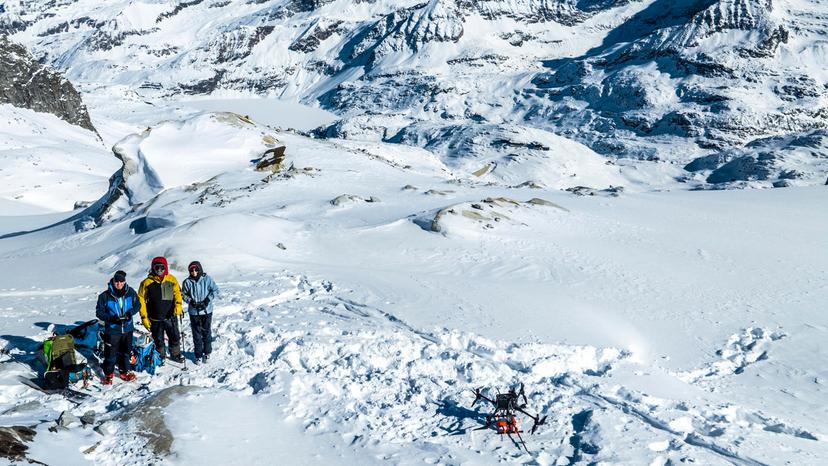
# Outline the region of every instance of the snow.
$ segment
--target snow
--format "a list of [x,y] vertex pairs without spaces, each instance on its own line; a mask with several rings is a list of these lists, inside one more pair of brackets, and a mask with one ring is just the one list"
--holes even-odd
[[285,129],[295,129],[301,131],[307,131],[333,122],[339,118],[335,115],[322,109],[311,107],[294,102],[271,99],[202,99],[198,100],[186,100],[179,103],[204,111],[219,112],[227,111],[247,116],[253,120],[263,124]]
[[[188,395],[174,403],[165,413],[169,428],[177,434],[172,453],[174,458],[168,464],[192,464],[217,463],[231,465],[260,464],[278,462],[286,464],[302,465],[347,463],[354,464],[383,464],[378,459],[359,453],[336,435],[310,437],[305,434],[298,420],[283,412],[273,397],[251,397],[231,392],[207,392]],[[228,429],[228,418],[241,428]]]
[[[828,191],[819,186],[747,191],[657,191],[636,189],[584,197],[549,187],[532,188],[479,177],[422,149],[367,141],[316,140],[231,113],[198,112],[179,103],[108,99],[109,90],[90,100],[93,119],[107,121],[101,134],[142,166],[125,179],[131,194],[101,227],[76,230],[75,223],[59,221],[73,212],[21,216],[17,208],[1,211],[2,232],[41,230],[0,239],[0,262],[7,271],[0,289],[0,408],[4,425],[37,425],[38,434],[28,454],[34,460],[120,464],[223,462],[245,464],[283,458],[289,464],[488,464],[501,463],[730,464],[818,464],[828,453],[825,397],[827,320],[818,303],[828,300],[828,250],[823,246]],[[132,383],[117,382],[76,405],[57,395],[48,396],[20,384],[19,376],[34,377],[33,353],[50,332],[91,318],[94,299],[114,270],[124,269],[132,286],[143,278],[151,257],[165,254],[179,279],[188,261],[199,260],[223,289],[214,313],[214,352],[209,363],[182,371],[169,365]],[[475,387],[492,394],[524,382],[530,412],[548,416],[548,423],[525,437],[530,454],[490,431],[477,431],[489,406],[471,406]],[[167,453],[148,447],[146,416],[158,411],[173,440]],[[96,413],[98,430],[78,426],[52,434],[47,428],[64,411]],[[274,143],[287,146],[284,168],[276,173],[254,171],[252,162]],[[514,180],[536,179],[537,165],[509,166]],[[70,192],[93,200],[107,191],[100,184]],[[73,153],[91,144],[81,136],[63,142]],[[624,182],[626,166],[599,165]],[[587,176],[605,176],[596,164],[577,168]],[[34,171],[20,171],[20,184],[33,184]],[[55,144],[63,140],[48,130],[41,144]],[[440,210],[439,232],[427,227]],[[567,144],[546,133],[542,142]],[[60,121],[47,121],[46,128],[62,128]],[[193,357],[187,332],[185,354]],[[342,195],[351,202],[333,205]]]
[[41,214],[71,210],[77,201],[94,201],[107,189],[109,176],[119,167],[119,162],[92,132],[69,124],[52,115],[6,105],[0,105],[0,204],[5,215]]

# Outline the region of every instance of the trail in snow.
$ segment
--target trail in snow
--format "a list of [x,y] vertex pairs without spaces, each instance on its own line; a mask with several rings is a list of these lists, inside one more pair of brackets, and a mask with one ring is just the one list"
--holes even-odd
[[[797,435],[771,419],[760,419],[736,405],[698,406],[679,401],[659,400],[603,382],[603,374],[625,365],[628,354],[620,350],[532,343],[520,344],[494,341],[457,330],[436,329],[430,333],[412,328],[389,313],[351,300],[351,291],[324,280],[312,280],[302,275],[276,274],[269,278],[228,285],[216,311],[214,356],[206,366],[190,366],[187,372],[166,366],[154,377],[142,373],[136,383],[119,383],[74,407],[60,396],[48,396],[25,389],[15,389],[2,399],[3,406],[20,406],[37,399],[48,410],[95,411],[105,426],[92,445],[83,444],[87,459],[104,464],[143,464],[154,459],[153,435],[131,409],[146,410],[147,402],[169,387],[184,386],[251,394],[271,406],[255,421],[267,424],[272,413],[279,413],[311,436],[335,435],[341,442],[335,450],[341,459],[349,455],[343,445],[384,458],[395,450],[413,464],[433,457],[446,464],[464,460],[523,463],[554,464],[553,458],[588,458],[592,461],[634,462],[643,457],[679,460],[691,458],[710,464],[720,462],[753,465],[763,464],[723,446],[744,440],[757,426],[775,435]],[[490,432],[474,432],[483,422],[484,408],[471,409],[471,387],[503,389],[521,382],[526,384],[530,407],[551,418],[535,436],[525,436],[533,454],[527,454]],[[657,453],[648,447],[622,444],[631,430],[652,442],[670,438],[670,449]],[[7,353],[19,364],[33,357],[32,348]],[[613,418],[627,433],[620,436],[599,426]],[[173,395],[170,405],[200,395],[181,390]],[[250,428],[228,420],[228,429]],[[127,456],[114,459],[111,451],[127,451]],[[183,419],[167,419],[166,423],[182,423]],[[583,420],[585,411],[591,411],[588,422]],[[811,434],[811,442],[822,442]]]

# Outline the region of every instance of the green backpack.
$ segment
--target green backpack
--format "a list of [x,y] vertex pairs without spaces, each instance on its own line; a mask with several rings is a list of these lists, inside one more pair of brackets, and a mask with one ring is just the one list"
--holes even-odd
[[89,379],[89,370],[86,366],[86,360],[75,349],[74,339],[71,334],[54,336],[43,343],[43,354],[46,365],[46,369],[43,375],[46,388],[53,389],[67,388],[70,383]]

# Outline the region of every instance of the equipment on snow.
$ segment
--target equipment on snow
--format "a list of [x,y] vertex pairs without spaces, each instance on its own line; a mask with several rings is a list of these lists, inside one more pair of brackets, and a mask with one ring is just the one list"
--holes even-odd
[[60,390],[68,388],[70,384],[83,381],[84,387],[88,386],[88,382],[91,377],[91,371],[87,366],[87,360],[76,350],[73,336],[69,334],[56,335],[46,340],[38,354],[45,367],[43,374],[44,385],[45,389],[56,389]]
[[144,372],[154,375],[156,368],[162,364],[162,360],[159,354],[156,350],[154,341],[149,333],[137,332],[133,338],[133,354],[131,362],[135,371]]
[[92,395],[86,391],[82,391],[72,387],[61,389],[52,389],[44,387],[38,380],[32,380],[19,375],[18,380],[25,385],[36,390],[48,395],[59,394],[63,396],[72,403],[79,404],[87,398]]
[[[482,394],[480,389],[474,389],[475,398],[472,407],[482,399],[491,403],[495,408],[493,413],[486,416],[486,421],[485,425],[475,430],[481,430],[488,429],[494,426],[497,433],[501,435],[506,435],[514,441],[511,436],[512,434],[516,435],[520,444],[529,453],[528,449],[520,434],[524,432],[519,429],[516,413],[521,413],[527,416],[533,420],[533,424],[530,432],[534,434],[538,427],[546,423],[547,416],[540,417],[540,415],[534,416],[526,411],[525,409],[528,402],[525,393],[523,383],[518,391],[513,388],[506,393],[497,393],[494,399],[489,398]],[[520,398],[524,400],[520,404]]]

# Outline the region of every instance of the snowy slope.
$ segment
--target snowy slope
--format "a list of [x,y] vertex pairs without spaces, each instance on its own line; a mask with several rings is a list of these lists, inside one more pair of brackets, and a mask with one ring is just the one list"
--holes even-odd
[[76,202],[93,202],[108,188],[108,178],[120,165],[110,150],[103,145],[95,133],[67,123],[52,115],[0,104],[0,201],[4,215],[16,214],[22,215],[71,210]]
[[[573,464],[599,462],[614,464],[816,464],[828,454],[822,341],[828,324],[818,303],[826,301],[826,249],[821,245],[826,191],[820,187],[730,192],[610,193],[582,196],[542,187],[505,187],[450,168],[426,150],[372,142],[311,139],[227,113],[203,113],[162,121],[122,139],[115,147],[123,160],[139,160],[143,170],[122,171],[125,188],[96,228],[85,222],[56,223],[52,228],[0,239],[0,260],[11,273],[0,290],[3,352],[0,356],[0,409],[3,425],[36,425],[28,458],[50,463],[143,464],[162,461],[188,465],[207,455],[221,462],[282,461],[291,464],[462,464]],[[186,263],[199,258],[224,290],[216,308],[214,355],[208,364],[183,372],[167,366],[154,378],[142,374],[137,384],[119,384],[76,406],[59,396],[46,396],[19,383],[18,376],[32,376],[35,346],[53,330],[91,317],[94,297],[113,270],[122,268],[136,285],[152,256],[165,254],[179,278]],[[549,416],[548,424],[526,438],[531,454],[490,432],[472,430],[482,424],[485,406],[471,408],[472,388],[502,389],[525,382],[530,409]],[[53,434],[47,429],[65,409],[79,416],[94,410],[96,431],[74,424]],[[280,171],[255,171],[256,156],[275,144],[288,148]],[[127,109],[122,125],[135,116]]]
[[[263,96],[297,100],[333,111],[345,120],[320,132],[329,136],[379,140],[428,147],[447,161],[468,156],[466,146],[484,148],[503,163],[513,154],[511,146],[498,145],[499,135],[490,134],[490,125],[508,125],[521,132],[544,131],[575,140],[607,158],[628,160],[645,171],[665,172],[652,180],[656,188],[675,178],[692,188],[822,184],[826,177],[826,148],[821,133],[826,130],[825,18],[820,1],[808,0],[776,2],[719,0],[692,1],[592,2],[405,0],[382,0],[369,2],[277,0],[112,1],[33,2],[16,0],[5,2],[0,28],[87,89],[118,84],[151,99],[207,94],[218,97]],[[511,179],[507,164],[498,163],[490,175],[499,182]],[[704,168],[685,172],[681,168],[701,157]],[[805,138],[817,141],[803,149],[794,142]],[[531,157],[544,157],[543,150],[528,148]]]

